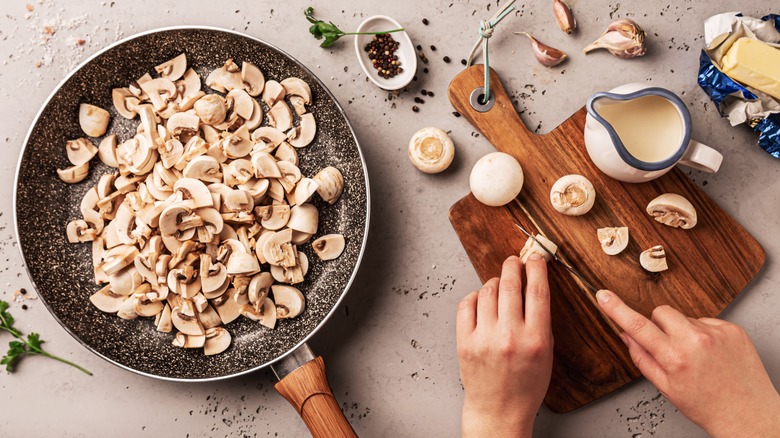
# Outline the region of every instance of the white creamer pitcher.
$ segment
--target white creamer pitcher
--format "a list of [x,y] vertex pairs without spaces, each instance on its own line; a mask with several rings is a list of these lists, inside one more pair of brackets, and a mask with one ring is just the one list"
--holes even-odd
[[584,137],[588,153],[596,166],[607,175],[618,180],[632,183],[649,181],[663,175],[678,163],[710,173],[717,172],[722,162],[723,156],[713,148],[690,139],[691,131],[691,116],[683,101],[674,93],[666,89],[635,83],[620,86],[607,92],[600,92],[591,96],[586,104],[587,112]]

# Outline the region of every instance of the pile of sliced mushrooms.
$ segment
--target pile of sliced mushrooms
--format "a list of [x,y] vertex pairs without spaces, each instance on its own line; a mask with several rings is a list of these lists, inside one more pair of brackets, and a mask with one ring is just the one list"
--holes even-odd
[[[205,86],[219,93],[206,94],[201,88],[201,80],[182,54],[156,67],[157,78],[146,74],[127,87],[112,90],[113,103],[121,117],[140,120],[135,136],[120,142],[114,134],[104,137],[97,148],[88,137],[66,142],[67,156],[73,166],[57,172],[64,182],[77,183],[85,179],[94,156],[117,171],[101,176],[97,185],[88,190],[80,205],[83,217],[67,224],[67,237],[70,242],[92,242],[95,282],[105,286],[89,298],[98,309],[126,319],[154,316],[156,328],[163,333],[177,330],[173,345],[186,348],[202,348],[206,355],[220,354],[231,345],[231,335],[223,326],[243,316],[273,330],[278,319],[300,316],[305,307],[305,296],[293,285],[303,282],[309,267],[307,256],[297,248],[309,242],[318,231],[319,211],[310,201],[315,194],[331,205],[340,198],[344,182],[340,170],[326,166],[310,179],[300,172],[297,149],[309,146],[317,132],[314,115],[307,110],[312,101],[310,86],[300,78],[267,81],[259,68],[246,60],[240,66],[231,59],[208,75]],[[107,110],[88,104],[80,105],[79,123],[87,137],[104,136],[111,116]],[[312,241],[312,251],[324,260],[336,259],[344,251],[345,241],[342,235],[330,234]]]
[[[588,213],[595,204],[596,192],[591,182],[582,175],[573,174],[561,177],[553,185],[550,192],[550,202],[556,211],[569,216],[579,216]],[[645,211],[658,222],[671,227],[685,229],[693,228],[697,223],[697,215],[694,206],[683,196],[672,193],[665,193],[650,201]],[[629,227],[606,227],[597,229],[597,237],[603,251],[608,255],[613,256],[619,254],[629,245]],[[639,258],[640,264],[646,271],[655,273],[667,270],[666,252],[661,245],[656,245],[642,252]],[[557,246],[543,235],[537,234],[536,241],[529,237],[520,253],[521,262],[525,263],[532,253],[540,254],[548,262],[552,257],[541,247],[542,243],[553,255],[557,250]]]

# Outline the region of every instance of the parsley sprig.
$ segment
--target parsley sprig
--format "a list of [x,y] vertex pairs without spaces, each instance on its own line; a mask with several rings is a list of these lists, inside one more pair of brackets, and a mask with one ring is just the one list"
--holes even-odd
[[309,31],[315,38],[319,40],[324,38],[324,41],[319,46],[323,48],[327,48],[331,46],[341,37],[347,35],[379,35],[396,32],[404,31],[404,28],[395,29],[386,31],[376,32],[342,32],[333,22],[324,22],[313,17],[314,9],[309,6],[304,12],[306,18],[312,24],[309,29]]
[[14,327],[14,318],[7,310],[10,304],[0,299],[0,329],[9,333],[18,340],[9,342],[9,349],[0,361],[0,365],[5,365],[8,372],[13,372],[19,360],[26,355],[41,355],[70,365],[91,376],[93,374],[84,368],[74,363],[51,354],[43,350],[41,346],[44,342],[37,333],[31,333],[25,338],[23,334]]

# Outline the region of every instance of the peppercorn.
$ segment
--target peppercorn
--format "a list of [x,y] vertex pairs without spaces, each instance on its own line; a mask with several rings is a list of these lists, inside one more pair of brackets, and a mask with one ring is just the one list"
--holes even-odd
[[417,106],[413,106],[412,108],[413,112],[419,112],[419,108]]
[[448,56],[444,56],[443,59],[445,63],[450,63],[451,61],[451,60]]
[[424,25],[428,25],[429,23],[428,19],[424,18],[423,17],[422,22]]
[[431,45],[430,48],[432,51],[436,51],[437,50],[435,46],[433,45]]
[[461,64],[465,66],[468,63],[466,59],[462,59],[461,62]]

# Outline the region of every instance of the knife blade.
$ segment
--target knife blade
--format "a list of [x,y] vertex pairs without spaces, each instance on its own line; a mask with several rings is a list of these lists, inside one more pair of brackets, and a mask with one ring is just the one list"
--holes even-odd
[[575,276],[590,290],[595,294],[599,289],[595,288],[591,283],[587,281],[581,273],[571,266],[562,260],[555,254],[549,250],[546,246],[539,242],[537,238],[524,229],[523,227],[516,223],[514,224],[526,235],[530,238],[536,243],[556,261],[562,265],[566,269]]

